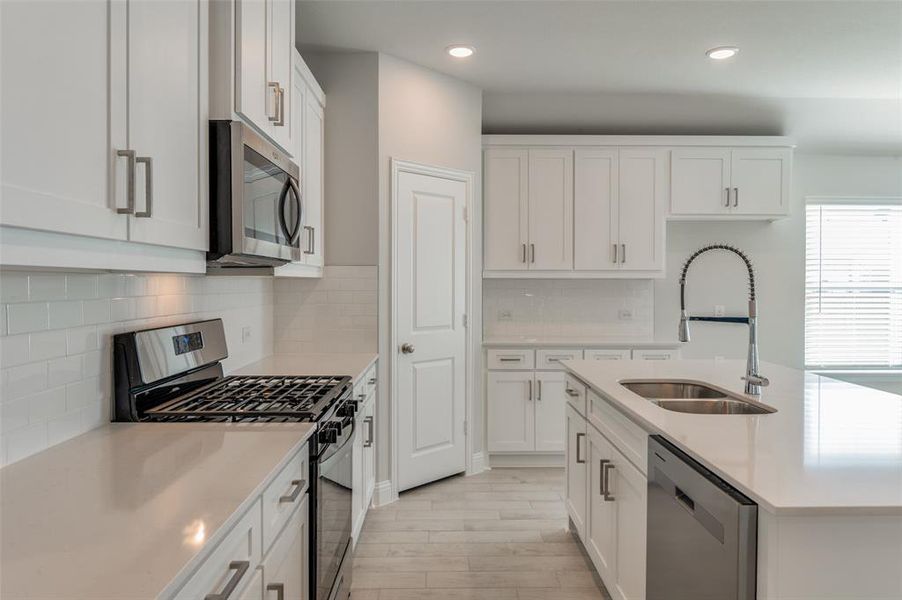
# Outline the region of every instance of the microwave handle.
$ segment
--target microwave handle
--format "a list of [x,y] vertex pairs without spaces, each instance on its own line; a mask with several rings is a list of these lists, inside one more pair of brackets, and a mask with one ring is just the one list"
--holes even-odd
[[[279,207],[279,212],[280,224],[283,232],[291,245],[295,244],[301,232],[302,212],[302,205],[299,191],[297,186],[293,179],[289,178],[283,188],[280,198]],[[289,228],[289,224],[285,222],[285,213],[284,208],[290,194],[296,205],[296,218],[294,223]]]

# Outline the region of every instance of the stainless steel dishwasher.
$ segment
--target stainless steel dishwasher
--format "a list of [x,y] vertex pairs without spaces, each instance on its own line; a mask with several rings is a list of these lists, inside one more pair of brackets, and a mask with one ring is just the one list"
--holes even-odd
[[656,435],[649,438],[647,550],[647,600],[754,600],[756,595],[757,533],[757,505],[665,439]]

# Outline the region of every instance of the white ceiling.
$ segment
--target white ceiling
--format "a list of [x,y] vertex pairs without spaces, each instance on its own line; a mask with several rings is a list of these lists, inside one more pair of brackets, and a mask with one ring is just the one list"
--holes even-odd
[[[727,133],[779,133],[798,136],[800,143],[823,149],[902,153],[902,1],[875,2],[637,1],[365,1],[305,1],[299,2],[300,42],[304,48],[380,51],[447,73],[483,88],[486,100],[485,127],[492,131],[562,127],[573,131],[618,132],[643,125],[641,111],[623,98],[643,99],[637,105],[655,107],[647,116],[660,133],[710,126],[716,133],[729,128],[729,110],[750,106],[754,116],[740,115],[734,127],[754,129]],[[704,57],[706,48],[734,44],[742,49],[734,59],[717,63]],[[453,42],[475,46],[477,54],[469,60],[452,60],[443,50]],[[564,95],[578,99],[561,105],[542,101]],[[592,108],[600,104],[619,107],[609,113]],[[705,122],[705,114],[712,114],[713,123]]]

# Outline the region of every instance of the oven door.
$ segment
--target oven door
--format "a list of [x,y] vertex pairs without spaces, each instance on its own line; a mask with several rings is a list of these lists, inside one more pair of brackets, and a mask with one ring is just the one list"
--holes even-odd
[[[354,426],[353,419],[347,417],[343,422],[343,427],[337,443],[326,446],[318,460],[318,476],[316,490],[316,600],[330,600],[330,593],[342,567],[342,563],[351,540],[352,518],[352,441],[354,434]],[[350,578],[347,570],[350,565],[345,565],[346,578]]]

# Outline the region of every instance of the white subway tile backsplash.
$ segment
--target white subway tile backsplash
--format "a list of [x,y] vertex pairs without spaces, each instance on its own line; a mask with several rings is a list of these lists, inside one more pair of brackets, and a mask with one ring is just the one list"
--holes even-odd
[[7,306],[8,322],[8,328],[9,334],[15,334],[46,330],[49,326],[48,311],[48,303],[40,302],[34,303],[21,303],[11,304]]
[[[115,333],[208,318],[223,317],[230,354],[224,366],[229,369],[257,360],[273,352],[273,306],[275,298],[273,279],[265,277],[228,278],[150,274],[129,274],[37,273],[0,271],[0,460],[0,465],[12,462],[108,422],[112,389],[111,338]],[[244,326],[252,327],[252,338],[243,344],[239,333]]]
[[50,302],[48,306],[49,314],[49,325],[50,329],[59,329],[80,326],[83,322],[82,302],[78,301],[63,301],[61,302]]
[[377,267],[352,267],[326,266],[323,279],[293,279],[277,280],[275,286],[275,350],[282,353],[301,352],[374,352],[377,346]]
[[67,352],[67,334],[65,330],[46,331],[45,332],[30,334],[30,349],[29,360],[32,362],[46,360],[52,358],[65,356]]
[[[653,284],[651,280],[496,280],[488,279],[483,281],[483,313],[484,335],[490,337],[522,336],[533,337],[618,338],[649,339],[653,337]],[[621,309],[629,309],[633,317],[626,319],[621,317]]]
[[48,274],[33,274],[29,275],[29,290],[28,299],[31,301],[46,300],[62,300],[66,298],[66,279],[65,275],[57,273],[52,273]]
[[83,304],[84,324],[95,324],[106,323],[111,320],[111,300],[107,298],[85,301]]

